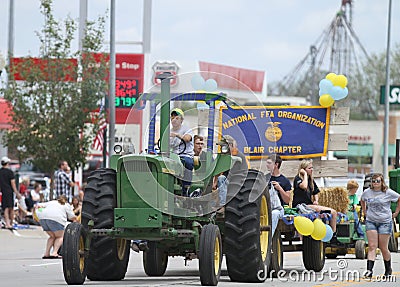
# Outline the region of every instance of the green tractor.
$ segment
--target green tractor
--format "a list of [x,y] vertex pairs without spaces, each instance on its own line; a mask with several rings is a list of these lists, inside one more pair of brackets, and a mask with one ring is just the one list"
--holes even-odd
[[[216,101],[226,101],[225,94],[207,93],[189,93],[174,95],[170,93],[170,74],[165,73],[159,76],[161,83],[161,93],[153,93],[143,94],[140,100],[142,105],[151,100],[151,110],[155,112],[157,105],[161,105],[160,110],[160,140],[154,145],[155,115],[150,124],[148,154],[125,154],[119,151],[111,156],[110,167],[96,170],[89,176],[83,202],[81,223],[73,222],[66,227],[63,246],[63,270],[65,281],[69,284],[83,284],[86,278],[97,281],[123,280],[126,274],[129,260],[131,240],[146,240],[148,249],[143,252],[143,264],[145,273],[149,276],[162,276],[166,271],[169,256],[181,256],[186,260],[199,259],[200,280],[202,285],[211,286],[218,285],[223,254],[226,258],[228,275],[233,282],[263,282],[271,254],[271,215],[269,194],[265,177],[260,171],[249,169],[245,171],[235,168],[243,159],[233,155],[224,147],[220,148],[220,153],[213,157],[212,151],[214,135],[214,114]],[[209,150],[199,164],[200,168],[193,171],[193,178],[190,190],[202,189],[202,196],[193,198],[182,196],[181,176],[184,168],[178,155],[170,152],[169,141],[169,129],[170,101],[204,101],[210,106],[207,145]],[[224,214],[218,213],[213,207],[212,190],[212,177],[229,170],[228,194]],[[157,144],[159,149],[157,154],[152,152]]]

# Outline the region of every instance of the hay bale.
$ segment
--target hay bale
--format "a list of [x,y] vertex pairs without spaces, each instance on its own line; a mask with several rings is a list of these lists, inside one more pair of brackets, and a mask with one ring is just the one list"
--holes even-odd
[[319,199],[319,205],[329,207],[334,209],[339,212],[344,213],[346,214],[348,210],[348,206],[349,202],[348,193],[347,189],[344,187],[328,187],[326,188],[320,188]]

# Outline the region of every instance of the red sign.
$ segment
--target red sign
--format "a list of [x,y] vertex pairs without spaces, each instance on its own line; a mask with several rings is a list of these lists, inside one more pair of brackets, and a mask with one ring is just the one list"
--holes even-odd
[[[43,76],[43,81],[54,79],[52,80],[69,81],[76,81],[77,77],[77,59],[53,59],[51,58],[47,59],[27,57],[25,58],[12,58],[11,64],[11,68],[15,80],[26,80],[27,76],[35,72],[35,68],[38,72],[40,71]],[[60,67],[63,67],[63,72],[59,75],[60,71]]]
[[116,113],[116,124],[123,124],[127,123],[134,124],[142,124],[142,110],[133,110],[130,116],[128,116],[131,110],[131,108],[136,102],[143,90],[144,76],[144,54],[116,54],[116,93],[115,97]]
[[200,71],[202,75],[205,80],[210,79],[216,80],[218,87],[230,89],[235,90],[246,90],[249,88],[255,92],[262,92],[265,72],[263,71],[259,71],[240,68],[233,67],[229,66],[216,64],[205,62],[199,62]]
[[[132,115],[128,117],[130,109],[136,102],[139,96],[143,91],[144,73],[144,54],[116,54],[116,93],[115,97],[116,111],[116,124],[123,124],[127,123],[134,124],[141,124],[142,120],[142,110],[134,111]],[[68,81],[76,81],[77,77],[76,75],[77,63],[77,59],[52,59],[30,58],[13,58],[11,65],[14,72],[14,80],[26,80],[27,73],[32,73],[32,69],[36,69],[43,72],[44,76],[43,80],[47,80],[53,78],[57,79],[57,71],[59,71],[60,63],[65,67],[66,71],[59,80]],[[109,54],[101,53],[94,53],[93,58],[96,63],[109,63]],[[29,64],[30,68],[26,73],[22,70]]]

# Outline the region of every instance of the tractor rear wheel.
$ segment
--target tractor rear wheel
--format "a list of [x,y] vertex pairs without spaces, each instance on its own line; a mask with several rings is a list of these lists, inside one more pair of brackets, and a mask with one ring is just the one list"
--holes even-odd
[[[88,179],[88,183],[85,192],[82,208],[82,225],[87,229],[89,220],[93,220],[95,229],[111,229],[114,224],[114,209],[116,206],[116,172],[112,169],[100,169],[91,173]],[[120,239],[114,239],[104,236],[99,236],[91,239],[89,255],[87,259],[87,277],[91,280],[105,281],[116,280],[122,280],[125,276],[128,264],[130,251],[130,240]]]
[[325,262],[325,251],[324,244],[322,241],[318,240],[318,241],[309,236],[303,236],[303,263],[306,269],[308,270],[312,270],[318,272],[322,270],[324,266]]
[[65,280],[68,285],[79,285],[83,284],[86,278],[85,250],[84,250],[87,233],[83,226],[80,223],[74,222],[67,226],[64,232],[63,241],[63,245],[64,247],[62,259],[63,267],[63,272]]
[[259,276],[267,271],[267,266],[270,260],[271,248],[271,219],[270,198],[265,177],[262,173],[256,170],[249,170],[246,178],[242,182],[243,175],[230,175],[228,190],[228,196],[231,191],[239,190],[227,204],[225,210],[225,226],[224,247],[229,278],[233,281],[244,282],[264,282],[267,276]]
[[218,226],[213,224],[208,224],[203,227],[201,231],[200,237],[199,250],[199,267],[201,284],[204,286],[217,286],[221,272],[221,266],[223,254],[222,253],[222,244],[221,235]]
[[168,261],[168,255],[163,248],[159,247],[157,242],[148,242],[147,245],[148,246],[148,250],[144,251],[143,254],[143,264],[145,272],[148,276],[160,276],[164,275],[165,272],[167,267]]

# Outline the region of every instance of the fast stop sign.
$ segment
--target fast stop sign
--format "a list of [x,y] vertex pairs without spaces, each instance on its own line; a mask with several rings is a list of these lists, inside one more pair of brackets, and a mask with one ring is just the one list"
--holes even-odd
[[[394,86],[390,86],[389,99],[389,104],[400,104],[400,86],[396,86],[398,85]],[[386,91],[385,86],[381,86],[380,89],[380,104],[385,104],[385,95]]]

